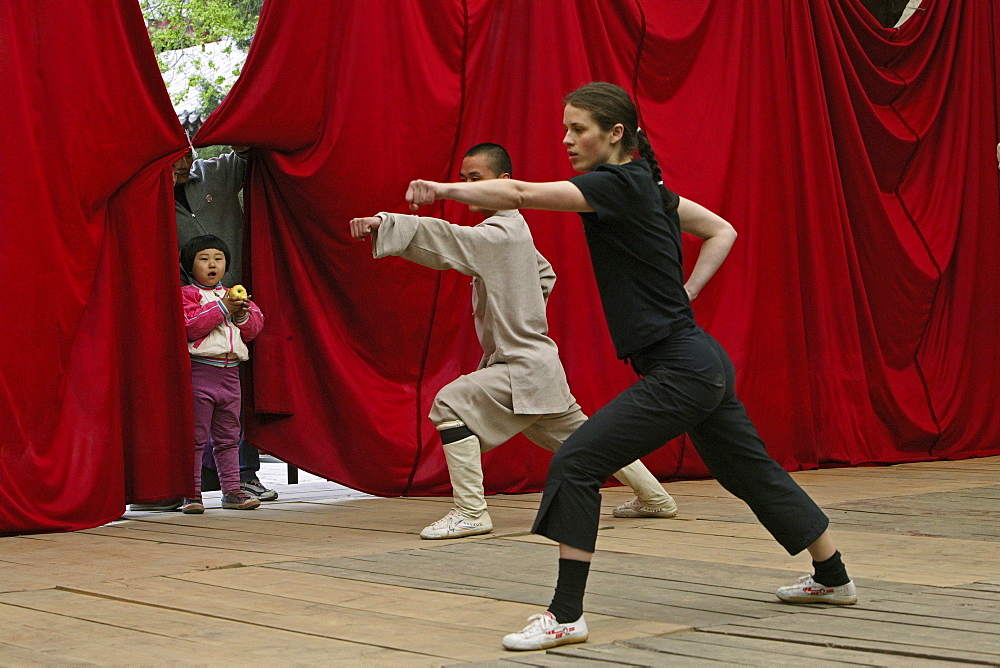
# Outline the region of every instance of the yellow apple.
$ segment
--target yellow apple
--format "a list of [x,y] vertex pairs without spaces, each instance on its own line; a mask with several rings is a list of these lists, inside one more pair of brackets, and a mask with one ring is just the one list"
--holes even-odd
[[246,300],[248,296],[246,289],[241,285],[234,285],[228,292],[228,296],[233,300]]

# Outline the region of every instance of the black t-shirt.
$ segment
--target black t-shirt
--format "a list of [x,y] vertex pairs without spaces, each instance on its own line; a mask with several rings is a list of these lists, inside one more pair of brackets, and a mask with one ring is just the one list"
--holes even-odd
[[570,179],[580,190],[596,212],[581,213],[596,278],[610,332],[619,358],[625,358],[639,350],[668,337],[670,333],[694,325],[694,319],[684,285],[679,218],[677,212],[678,196],[671,192],[672,205],[664,209],[659,187],[653,181],[648,161],[637,159],[622,165],[603,164]]

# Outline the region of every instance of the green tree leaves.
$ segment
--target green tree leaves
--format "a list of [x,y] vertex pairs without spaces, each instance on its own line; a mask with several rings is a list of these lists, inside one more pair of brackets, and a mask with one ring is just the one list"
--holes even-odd
[[226,95],[233,79],[239,74],[243,59],[237,54],[247,49],[255,31],[263,0],[141,0],[140,4],[145,17],[150,39],[164,78],[171,90],[171,97],[175,105],[189,97],[192,91],[197,92],[197,106],[204,111],[214,110]]

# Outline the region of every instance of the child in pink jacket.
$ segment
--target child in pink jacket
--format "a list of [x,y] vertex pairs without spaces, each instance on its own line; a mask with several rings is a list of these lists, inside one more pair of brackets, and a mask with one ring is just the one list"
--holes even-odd
[[262,330],[263,315],[247,294],[232,295],[221,282],[230,260],[229,249],[221,239],[210,234],[191,239],[180,251],[181,266],[192,278],[192,284],[182,287],[182,300],[192,371],[192,381],[194,400],[195,443],[194,488],[198,496],[185,499],[181,511],[188,514],[204,513],[200,490],[203,449],[210,443],[221,483],[223,508],[249,510],[260,506],[260,501],[240,488],[238,446],[241,430],[241,389],[238,364],[250,358],[246,344]]

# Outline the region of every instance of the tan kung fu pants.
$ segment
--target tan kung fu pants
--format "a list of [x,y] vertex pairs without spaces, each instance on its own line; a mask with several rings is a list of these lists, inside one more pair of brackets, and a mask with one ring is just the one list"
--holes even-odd
[[[460,377],[443,388],[435,398],[429,417],[440,431],[465,424],[474,435],[443,446],[452,485],[455,505],[462,514],[474,520],[486,511],[481,455],[522,433],[535,444],[552,452],[557,451],[565,439],[588,419],[575,402],[562,413],[534,415],[514,414],[510,379],[507,364],[497,364]],[[637,460],[613,474],[617,479],[632,488],[645,506],[660,507],[670,498],[662,486],[643,464]]]

